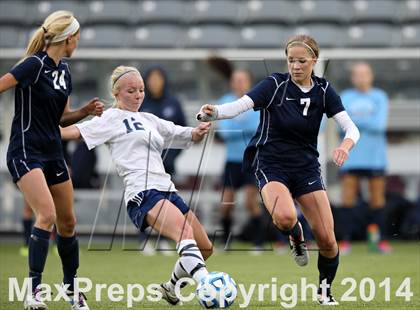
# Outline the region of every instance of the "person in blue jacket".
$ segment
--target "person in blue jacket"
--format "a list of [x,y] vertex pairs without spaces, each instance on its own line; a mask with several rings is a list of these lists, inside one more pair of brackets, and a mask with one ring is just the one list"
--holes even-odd
[[385,175],[387,166],[386,147],[386,129],[388,113],[388,97],[384,91],[373,87],[374,76],[370,65],[364,62],[360,62],[353,65],[351,72],[351,81],[354,87],[343,92],[341,96],[344,107],[360,131],[361,137],[358,143],[354,148],[350,157],[341,168],[343,218],[347,219],[343,223],[343,239],[340,243],[340,249],[343,254],[351,250],[350,242],[354,220],[353,209],[357,202],[360,179],[367,177],[369,184],[370,223],[368,227],[368,235],[372,249],[380,252],[387,253],[391,251],[389,243],[384,239],[384,235],[378,237],[379,231],[384,232],[385,182]]
[[[232,221],[232,214],[235,203],[235,195],[237,190],[243,187],[245,195],[245,206],[250,214],[254,232],[253,239],[254,245],[256,250],[262,247],[263,240],[261,218],[261,209],[258,204],[258,190],[256,186],[255,178],[253,174],[242,170],[243,155],[248,142],[255,133],[259,123],[259,113],[249,110],[236,118],[223,120],[219,122],[218,133],[225,143],[226,149],[226,160],[223,181],[224,190],[223,191],[221,212],[224,244],[228,247],[229,237],[231,233]],[[252,85],[252,77],[250,72],[246,70],[240,69],[233,71],[230,80],[230,87],[232,91],[220,98],[219,104],[231,102],[241,97],[251,89]]]
[[[170,121],[177,125],[186,126],[186,119],[181,105],[178,99],[170,93],[168,79],[166,71],[161,67],[157,66],[153,66],[145,73],[145,88],[146,96],[141,108],[141,112],[146,112],[151,113],[165,120]],[[180,154],[182,150],[174,149],[168,149],[162,154],[165,170],[168,173],[173,177],[176,175],[175,163],[176,159]]]

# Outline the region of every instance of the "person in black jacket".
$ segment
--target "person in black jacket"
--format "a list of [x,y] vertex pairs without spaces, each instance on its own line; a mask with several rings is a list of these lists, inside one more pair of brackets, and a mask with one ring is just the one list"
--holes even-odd
[[[168,79],[166,71],[162,67],[154,66],[147,71],[145,75],[145,90],[146,94],[145,99],[140,109],[143,112],[148,112],[153,114],[160,118],[174,123],[181,126],[186,126],[185,116],[180,103],[177,98],[170,93]],[[168,149],[162,154],[164,166],[167,173],[174,177],[176,173],[175,165],[175,161],[181,152],[181,150],[175,149]]]
[[[139,110],[139,111],[153,114],[162,119],[173,122],[175,125],[186,126],[185,116],[180,103],[177,98],[170,93],[167,73],[161,66],[151,66],[144,76],[145,86],[145,98]],[[172,251],[167,251],[170,247],[166,238],[161,237],[159,243],[152,246],[152,244],[146,241],[149,239],[141,232],[140,237],[140,243],[146,242],[143,248],[143,253],[146,255],[154,255],[156,248],[163,251],[160,252],[165,255],[171,255],[175,253]],[[167,149],[162,153],[162,157],[165,170],[174,179],[176,175],[175,161],[182,151],[181,149]]]

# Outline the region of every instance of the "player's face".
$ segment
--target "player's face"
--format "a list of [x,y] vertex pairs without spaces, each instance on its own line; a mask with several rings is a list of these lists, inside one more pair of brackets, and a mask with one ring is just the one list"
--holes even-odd
[[144,83],[142,77],[136,72],[131,72],[121,77],[121,79],[117,82],[119,83],[118,92],[115,96],[118,102],[118,106],[122,109],[131,111],[135,112],[138,111],[144,99],[145,94],[144,89]]
[[288,48],[287,63],[288,61],[288,70],[292,78],[292,80],[298,84],[308,86],[310,85],[312,71],[315,64],[316,64],[316,60],[310,52],[304,46],[296,45]]
[[356,88],[363,92],[367,91],[372,87],[373,79],[373,74],[371,69],[369,65],[362,63],[355,65],[352,69],[352,73],[351,77],[352,83]]
[[161,97],[163,93],[165,80],[162,74],[159,70],[153,70],[147,79],[147,85],[149,92],[150,90],[150,95],[151,95],[156,98]]
[[75,49],[77,48],[79,40],[80,40],[80,29],[75,35],[71,35],[67,40],[66,51],[66,57],[71,57]]
[[249,76],[247,72],[243,71],[236,71],[232,74],[231,81],[231,88],[237,97],[241,97],[249,91],[252,85],[251,86],[251,81]]

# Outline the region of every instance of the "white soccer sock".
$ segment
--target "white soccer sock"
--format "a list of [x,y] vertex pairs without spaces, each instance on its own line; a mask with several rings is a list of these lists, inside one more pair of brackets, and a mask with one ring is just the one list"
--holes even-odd
[[[191,276],[181,267],[180,263],[180,259],[178,259],[175,264],[170,280],[167,283],[166,281],[166,286],[172,290],[173,291],[178,280],[182,279],[183,278],[190,278]],[[185,286],[186,285],[185,281],[182,285],[181,283],[181,288]]]
[[180,256],[180,265],[198,284],[204,276],[208,274],[204,260],[200,250],[197,245],[195,240],[191,239],[186,239],[181,241],[178,245],[178,252]]
[[[185,239],[180,242],[177,247],[180,257],[175,264],[170,280],[165,284],[169,289],[174,290],[177,282],[179,280],[186,277],[191,278],[191,277],[198,283],[202,278],[208,274],[201,252],[196,244],[195,240],[191,239]],[[181,285],[181,288],[186,285],[186,283]]]

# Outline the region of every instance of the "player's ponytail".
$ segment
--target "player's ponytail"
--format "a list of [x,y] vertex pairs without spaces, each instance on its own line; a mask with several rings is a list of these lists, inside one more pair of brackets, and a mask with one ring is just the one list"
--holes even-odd
[[116,95],[119,91],[119,83],[118,83],[121,77],[131,72],[136,72],[140,75],[141,75],[137,68],[128,66],[117,66],[113,71],[110,78],[111,94],[114,99],[114,101],[112,107],[116,107],[117,105]]
[[35,31],[30,40],[26,50],[26,56],[30,56],[38,52],[43,50],[45,46],[44,34],[44,30],[40,27]]
[[53,44],[61,44],[69,36],[77,34],[80,30],[80,26],[78,22],[74,16],[72,12],[66,11],[56,11],[48,16],[45,20],[43,24],[35,31],[30,40],[27,47],[25,57],[31,56],[38,52],[42,51],[50,45]]

